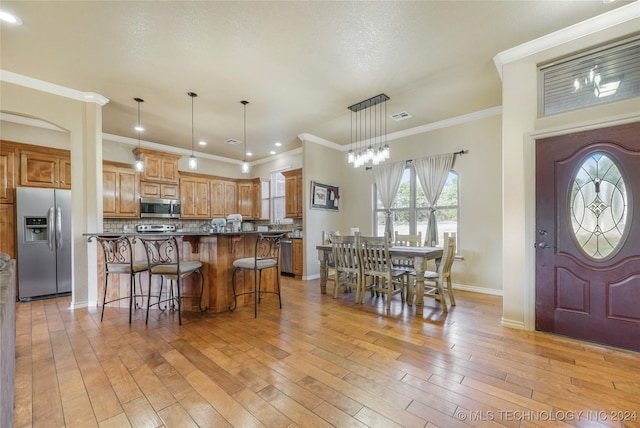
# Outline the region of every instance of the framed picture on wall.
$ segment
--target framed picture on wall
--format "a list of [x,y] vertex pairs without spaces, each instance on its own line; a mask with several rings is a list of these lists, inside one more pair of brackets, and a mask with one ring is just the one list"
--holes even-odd
[[320,209],[338,211],[340,195],[338,187],[332,185],[319,183],[311,180],[311,209]]

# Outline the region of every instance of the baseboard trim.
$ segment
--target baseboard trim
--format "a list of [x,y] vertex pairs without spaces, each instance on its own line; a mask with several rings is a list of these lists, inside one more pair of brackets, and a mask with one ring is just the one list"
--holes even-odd
[[505,327],[510,328],[521,330],[527,330],[524,323],[525,322],[506,319],[503,316],[501,319],[501,325]]
[[497,289],[489,288],[485,287],[473,286],[462,284],[453,283],[452,285],[454,290],[458,290],[483,294],[499,296],[503,296],[503,292],[501,289]]
[[[75,309],[88,308],[90,302],[86,301],[82,302],[71,302],[70,307],[71,309]],[[96,306],[97,302],[92,302],[94,306],[95,304]]]

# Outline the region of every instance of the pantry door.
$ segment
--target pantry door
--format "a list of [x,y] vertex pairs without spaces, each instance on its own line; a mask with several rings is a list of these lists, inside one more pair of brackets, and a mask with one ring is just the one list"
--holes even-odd
[[635,123],[537,140],[536,145],[536,328],[540,330],[640,351],[640,123]]

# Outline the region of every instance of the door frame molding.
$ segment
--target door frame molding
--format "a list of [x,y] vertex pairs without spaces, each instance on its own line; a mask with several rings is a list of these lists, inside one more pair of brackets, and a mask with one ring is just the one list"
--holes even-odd
[[536,240],[536,204],[535,183],[536,159],[535,152],[537,140],[545,138],[564,135],[627,124],[636,122],[640,122],[640,114],[606,117],[593,122],[578,124],[568,124],[557,127],[536,130],[527,133],[523,136],[524,172],[525,230],[525,277],[523,306],[524,320],[522,325],[506,322],[503,317],[502,323],[504,326],[531,331],[535,330],[535,297],[536,285],[535,281],[536,267],[536,252],[534,247]]

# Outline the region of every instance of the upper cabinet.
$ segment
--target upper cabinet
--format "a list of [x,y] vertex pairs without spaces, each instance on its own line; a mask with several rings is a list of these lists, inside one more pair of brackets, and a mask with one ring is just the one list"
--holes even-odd
[[133,150],[135,156],[141,158],[144,164],[144,169],[140,174],[140,196],[152,198],[175,199],[179,199],[179,184],[178,161],[181,156],[152,150],[137,148]]
[[285,176],[285,217],[290,218],[303,218],[302,185],[302,169],[294,169],[296,170],[285,171],[281,173]]
[[139,217],[139,175],[130,165],[105,161],[103,164],[103,216],[106,218],[135,218]]
[[210,213],[211,217],[225,217],[231,214],[238,213],[237,183],[234,181],[217,178],[209,180],[210,202]]
[[198,219],[210,219],[210,202],[209,179],[205,176],[187,173],[181,173],[180,180],[181,217],[181,218]]
[[253,219],[253,207],[254,203],[253,192],[253,180],[242,180],[238,182],[238,213],[242,215],[243,219],[247,220],[249,219]]
[[1,147],[0,145],[0,204],[10,204],[14,202],[15,196],[15,177],[17,169],[16,168],[16,152],[13,148],[7,147],[4,141]]
[[270,183],[268,179],[256,178],[253,181],[253,219],[258,220],[268,220],[270,217]]
[[71,189],[71,171],[70,156],[69,151],[53,149],[43,148],[37,151],[25,150],[20,150],[20,185],[32,187]]
[[178,165],[178,160],[182,156],[145,149],[139,149],[137,148],[133,150],[134,154],[142,159],[144,164],[144,169],[141,175],[141,180],[159,182],[178,184],[179,180]]

